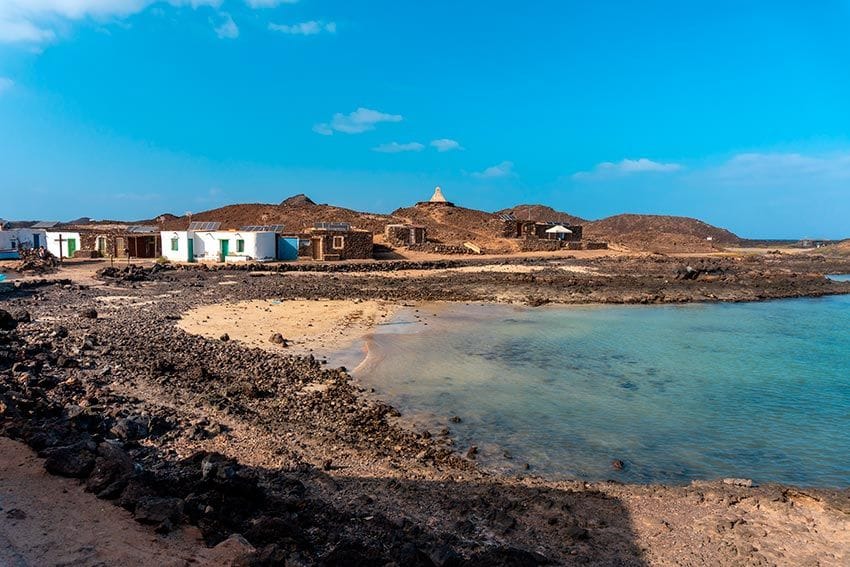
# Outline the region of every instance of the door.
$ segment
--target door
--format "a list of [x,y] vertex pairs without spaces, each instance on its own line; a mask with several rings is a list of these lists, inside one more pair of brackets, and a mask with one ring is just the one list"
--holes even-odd
[[277,255],[277,259],[281,260],[290,261],[297,260],[298,256],[298,238],[290,238],[278,237]]
[[187,250],[188,248],[187,257],[187,262],[194,262],[194,241],[193,237],[190,236],[188,239],[188,243]]
[[70,237],[67,241],[67,248],[68,252],[67,257],[72,259],[77,248],[77,244],[76,239]]
[[225,260],[229,253],[229,240],[220,240],[221,261],[225,261]]
[[314,260],[322,260],[324,255],[323,252],[323,238],[313,238],[312,241],[312,256]]
[[33,234],[33,248],[37,249],[41,246],[40,241],[40,235],[38,234]]

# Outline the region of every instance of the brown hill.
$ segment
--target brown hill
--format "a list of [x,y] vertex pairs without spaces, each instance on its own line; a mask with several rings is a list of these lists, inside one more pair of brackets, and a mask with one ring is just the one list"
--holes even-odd
[[812,251],[820,254],[840,256],[850,256],[850,238],[842,241],[815,249]]
[[498,211],[497,214],[511,214],[519,220],[530,220],[547,222],[551,221],[556,222],[564,222],[575,225],[582,225],[588,221],[580,217],[556,210],[549,206],[537,204],[523,204]]
[[429,240],[433,240],[443,243],[456,245],[471,241],[490,252],[509,252],[516,249],[516,243],[502,237],[503,231],[503,222],[498,214],[463,207],[418,205],[417,206],[399,209],[391,213],[397,222],[409,222],[426,226]]
[[[355,228],[370,230],[377,233],[383,232],[385,225],[392,220],[385,215],[366,213],[329,205],[318,205],[304,195],[299,195],[284,201],[281,205],[265,204],[237,204],[193,214],[190,221],[222,222],[222,229],[237,229],[242,226],[282,224],[286,232],[297,233],[317,222],[340,222],[349,223]],[[189,220],[187,216],[166,218],[163,225],[166,230],[185,230],[188,226]]]
[[633,249],[665,252],[686,251],[712,251],[726,246],[740,244],[740,238],[728,230],[716,227],[696,219],[685,217],[654,215],[621,214],[590,222],[585,225],[584,233],[586,238],[603,240],[620,244]]

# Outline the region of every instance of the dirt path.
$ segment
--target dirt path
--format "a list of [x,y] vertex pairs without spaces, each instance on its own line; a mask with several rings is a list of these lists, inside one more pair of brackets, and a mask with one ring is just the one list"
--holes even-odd
[[17,567],[47,565],[84,565],[182,566],[198,560],[197,552],[207,552],[198,538],[199,532],[192,528],[165,537],[156,535],[153,530],[137,523],[128,512],[85,491],[77,481],[49,475],[45,472],[40,459],[24,444],[0,437],[0,557],[0,565]]

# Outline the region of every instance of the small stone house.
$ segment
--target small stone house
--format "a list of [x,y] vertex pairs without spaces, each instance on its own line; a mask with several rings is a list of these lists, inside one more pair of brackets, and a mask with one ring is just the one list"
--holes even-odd
[[426,227],[422,225],[408,224],[388,224],[385,228],[385,238],[388,243],[394,246],[412,246],[426,243]]
[[303,238],[310,243],[301,248],[300,255],[309,257],[319,261],[330,261],[360,259],[371,259],[373,254],[373,235],[371,231],[351,228],[347,223],[318,223],[313,228],[309,229]]

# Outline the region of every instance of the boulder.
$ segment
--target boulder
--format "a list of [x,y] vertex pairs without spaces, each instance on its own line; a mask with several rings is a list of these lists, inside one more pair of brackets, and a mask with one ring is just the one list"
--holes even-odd
[[133,460],[117,444],[106,442],[99,444],[94,467],[86,483],[86,489],[101,498],[117,498],[126,486],[128,480],[134,469]]
[[12,330],[17,327],[18,321],[7,311],[0,309],[0,330]]
[[166,521],[173,522],[179,521],[183,511],[183,501],[178,498],[172,498],[151,496],[147,496],[139,499],[136,503],[134,516],[137,521],[141,523],[152,524],[160,524]]
[[57,475],[75,478],[86,478],[95,466],[96,455],[94,443],[89,441],[83,441],[70,445],[45,450],[46,459],[44,465],[47,471]]

